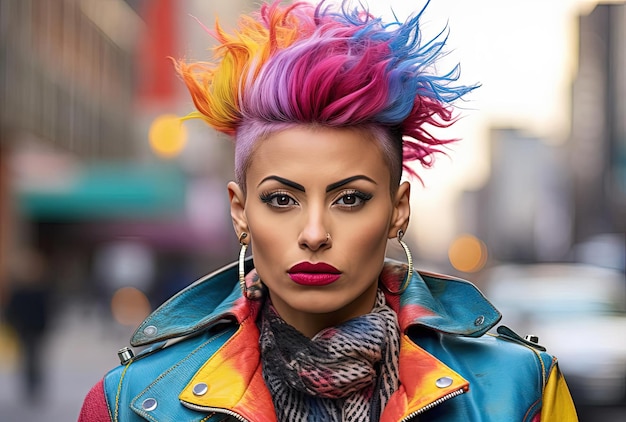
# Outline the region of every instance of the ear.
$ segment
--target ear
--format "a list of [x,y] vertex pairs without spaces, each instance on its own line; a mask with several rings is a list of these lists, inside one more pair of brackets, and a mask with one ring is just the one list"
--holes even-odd
[[249,232],[245,210],[245,194],[241,188],[237,183],[230,181],[227,186],[229,196],[231,213],[235,234],[239,237],[242,232]]
[[399,187],[394,199],[394,206],[388,238],[395,238],[399,229],[406,233],[410,215],[410,183],[405,180]]

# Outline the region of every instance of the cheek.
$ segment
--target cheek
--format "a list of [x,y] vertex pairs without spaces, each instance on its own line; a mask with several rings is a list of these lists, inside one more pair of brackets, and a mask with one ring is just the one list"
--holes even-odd
[[362,212],[358,212],[354,215],[347,214],[342,220],[339,227],[347,229],[355,236],[364,239],[368,239],[371,241],[382,238],[386,238],[387,232],[389,228],[391,217],[391,210],[387,203],[379,203],[373,204]]
[[384,253],[386,247],[388,226],[385,222],[379,222],[378,224],[374,223],[365,224],[360,229],[356,230],[356,239],[354,240],[354,244],[367,251],[370,252],[382,251]]
[[253,252],[257,253],[271,249],[268,247],[272,240],[272,238],[277,236],[275,230],[271,221],[265,220],[259,217],[257,212],[251,211],[251,215],[248,219],[249,228],[251,236],[251,244]]
[[354,219],[349,219],[339,226],[344,233],[345,239],[349,239],[347,247],[351,249],[353,254],[361,255],[361,260],[372,260],[372,263],[377,262],[378,254],[382,258],[385,252],[387,243],[387,236],[389,229],[389,214],[387,210],[383,209],[373,213],[369,213],[362,218]]
[[[287,234],[284,224],[279,224],[281,219],[272,218],[267,216],[262,209],[251,207],[248,212],[248,224],[251,236],[251,252],[254,257],[255,265],[259,273],[266,273],[268,269],[279,268],[271,263],[280,263],[280,258],[284,256],[285,249],[289,247],[289,242],[290,235]],[[292,245],[294,240],[291,240]]]

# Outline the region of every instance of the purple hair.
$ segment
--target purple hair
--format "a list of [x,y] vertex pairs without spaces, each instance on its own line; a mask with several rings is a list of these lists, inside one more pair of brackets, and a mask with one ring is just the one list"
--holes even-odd
[[235,136],[235,169],[237,182],[245,187],[245,175],[256,143],[275,132],[298,125],[362,129],[379,141],[391,171],[393,183],[399,183],[403,167],[410,174],[417,175],[406,163],[417,160],[425,167],[431,167],[434,154],[442,152],[441,147],[455,139],[439,139],[429,133],[428,127],[449,127],[455,120],[452,103],[478,86],[455,85],[459,77],[459,66],[444,74],[437,74],[433,68],[437,59],[442,56],[447,36],[444,30],[431,40],[423,42],[419,21],[426,7],[405,22],[385,22],[372,16],[359,2],[359,7],[351,8],[346,0],[338,7],[322,2],[315,7],[304,2],[281,7],[278,0],[261,7],[257,14],[242,17],[239,28],[233,35],[227,35],[217,26],[215,36],[222,43],[216,50],[216,65],[178,63],[178,69],[187,84],[199,113],[192,115],[205,120],[216,129]]

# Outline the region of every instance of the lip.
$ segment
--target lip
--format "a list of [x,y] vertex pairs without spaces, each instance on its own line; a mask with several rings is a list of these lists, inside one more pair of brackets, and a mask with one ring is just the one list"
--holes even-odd
[[288,275],[295,283],[306,286],[322,286],[330,284],[338,280],[341,276],[341,272],[331,265],[323,262],[319,263],[302,262],[295,265],[288,270]]

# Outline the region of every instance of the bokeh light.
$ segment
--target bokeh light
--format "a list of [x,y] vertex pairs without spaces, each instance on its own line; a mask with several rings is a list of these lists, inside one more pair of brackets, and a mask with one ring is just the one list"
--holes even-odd
[[111,311],[114,318],[119,324],[126,326],[135,326],[142,322],[151,311],[151,307],[148,299],[144,293],[133,287],[124,287],[117,290],[114,294],[111,300]]
[[457,270],[465,272],[476,272],[481,270],[486,265],[488,254],[486,244],[476,237],[468,234],[464,234],[455,239],[450,246],[448,255],[451,265]]
[[152,150],[159,156],[165,158],[171,158],[179,155],[185,146],[187,139],[187,131],[181,120],[178,116],[171,114],[165,114],[159,116],[153,120],[149,130],[149,139]]

